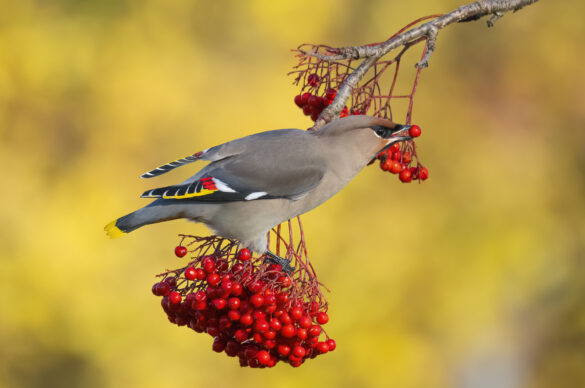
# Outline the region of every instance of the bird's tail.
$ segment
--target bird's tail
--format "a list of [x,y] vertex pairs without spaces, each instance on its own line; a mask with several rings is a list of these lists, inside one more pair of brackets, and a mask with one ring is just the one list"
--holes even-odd
[[105,225],[104,230],[105,230],[107,235],[112,239],[114,239],[122,236],[127,233],[119,228],[117,225],[118,219],[117,219]]
[[152,208],[147,206],[117,219],[107,224],[104,229],[109,237],[113,239],[124,235],[145,225],[162,221],[163,220],[168,220],[178,218],[177,216],[163,212],[159,209]]
[[145,225],[151,222],[144,222],[143,217],[139,217],[140,213],[144,209],[139,209],[139,210],[119,218],[107,224],[104,229],[109,237],[113,239],[120,237],[140,227]]
[[188,218],[195,221],[202,211],[200,207],[195,205],[179,204],[175,204],[167,200],[163,201],[157,200],[146,206],[111,222],[103,228],[111,239],[116,238],[133,231],[143,226],[150,224],[181,218]]

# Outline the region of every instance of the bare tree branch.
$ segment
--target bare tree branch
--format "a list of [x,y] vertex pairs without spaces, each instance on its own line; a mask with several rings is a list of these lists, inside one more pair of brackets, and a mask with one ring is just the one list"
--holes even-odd
[[332,55],[298,49],[305,55],[318,58],[324,61],[331,61],[351,59],[363,59],[362,63],[350,74],[341,86],[334,101],[322,111],[313,128],[316,129],[339,116],[353,90],[368,71],[378,60],[391,51],[402,46],[407,47],[425,38],[427,44],[425,56],[415,65],[420,69],[427,67],[429,59],[434,51],[439,30],[453,23],[474,21],[488,15],[492,15],[487,23],[491,28],[495,21],[510,11],[514,12],[539,0],[482,0],[468,5],[462,6],[446,14],[437,17],[430,21],[396,35],[386,41],[376,45],[371,45],[344,47],[329,50]]

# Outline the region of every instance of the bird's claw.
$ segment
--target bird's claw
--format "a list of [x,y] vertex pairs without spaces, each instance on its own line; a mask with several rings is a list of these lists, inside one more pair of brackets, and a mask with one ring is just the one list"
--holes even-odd
[[290,265],[291,261],[291,260],[286,259],[279,256],[269,251],[265,252],[266,257],[263,262],[267,262],[275,264],[280,265],[281,268],[287,275],[291,275],[293,271],[294,273],[295,267],[294,267]]

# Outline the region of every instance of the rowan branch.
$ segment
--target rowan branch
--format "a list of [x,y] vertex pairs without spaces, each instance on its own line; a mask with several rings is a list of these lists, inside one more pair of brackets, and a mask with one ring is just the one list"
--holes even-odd
[[426,40],[426,50],[422,59],[415,65],[419,70],[428,67],[429,60],[435,49],[437,37],[440,30],[454,23],[475,21],[489,15],[493,15],[487,22],[488,26],[492,27],[495,21],[500,18],[507,12],[514,12],[539,0],[482,0],[468,5],[462,6],[448,13],[441,15],[432,15],[433,19],[421,25],[411,28],[409,27],[429,18],[422,18],[410,24],[405,31],[401,31],[384,42],[377,44],[336,48],[326,47],[326,53],[320,53],[316,51],[306,51],[299,47],[299,51],[304,55],[317,58],[324,61],[355,60],[363,59],[359,66],[349,75],[340,87],[336,97],[332,103],[324,109],[315,123],[313,129],[317,129],[333,119],[338,117],[354,89],[376,62],[391,51],[401,47],[407,48],[421,40]]

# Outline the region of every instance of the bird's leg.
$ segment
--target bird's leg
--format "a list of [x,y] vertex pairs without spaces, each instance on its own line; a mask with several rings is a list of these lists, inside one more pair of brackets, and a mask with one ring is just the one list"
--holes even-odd
[[265,262],[268,262],[280,265],[282,270],[288,275],[292,275],[290,274],[296,269],[290,265],[291,261],[291,260],[286,259],[279,256],[273,253],[266,249],[265,254],[267,257],[265,258]]

